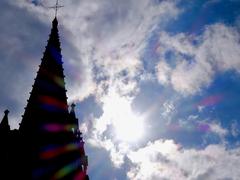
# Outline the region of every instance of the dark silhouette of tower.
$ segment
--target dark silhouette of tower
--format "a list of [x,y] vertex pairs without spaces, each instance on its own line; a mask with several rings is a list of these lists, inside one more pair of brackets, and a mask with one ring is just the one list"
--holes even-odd
[[83,180],[88,179],[87,170],[88,163],[84,148],[84,144],[79,127],[78,120],[76,117],[74,109],[75,105],[73,103],[69,112],[68,108],[62,63],[63,65],[58,30],[58,22],[56,16],[52,23],[52,27],[48,42],[30,95],[20,126],[19,130],[15,130],[11,131],[8,122],[8,111],[7,109],[0,125],[0,179],[21,179],[25,180],[32,179],[66,179]]

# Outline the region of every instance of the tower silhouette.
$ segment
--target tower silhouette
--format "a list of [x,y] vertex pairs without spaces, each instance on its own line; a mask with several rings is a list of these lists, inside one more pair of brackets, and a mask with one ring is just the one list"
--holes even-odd
[[59,36],[58,31],[58,22],[56,16],[52,22],[52,27],[48,42],[30,95],[22,120],[20,124],[19,130],[10,130],[8,122],[8,111],[7,109],[0,125],[0,179],[21,179],[25,180],[32,179],[63,179],[88,180],[87,169],[88,163],[84,148],[84,144],[79,127],[78,121],[74,109],[75,105],[73,103],[69,113],[64,79],[63,66]]

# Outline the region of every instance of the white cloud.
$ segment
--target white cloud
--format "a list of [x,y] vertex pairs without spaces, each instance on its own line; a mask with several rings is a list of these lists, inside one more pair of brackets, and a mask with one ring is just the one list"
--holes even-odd
[[171,71],[172,71],[171,67],[164,61],[160,61],[157,66],[156,68],[158,80],[159,82],[160,83],[164,85],[168,85],[170,83],[170,79],[169,79]]
[[175,90],[185,95],[193,94],[202,90],[202,88],[207,87],[211,83],[213,78],[216,73],[223,72],[230,70],[234,70],[239,73],[240,71],[240,60],[239,62],[240,53],[238,49],[240,48],[240,35],[236,28],[227,26],[223,24],[217,24],[207,26],[205,30],[202,35],[196,36],[191,36],[182,33],[172,36],[165,32],[161,32],[159,40],[160,47],[158,48],[159,54],[163,59],[166,52],[172,51],[175,56],[175,65],[169,69],[169,65],[166,58],[165,61],[160,61],[157,67],[157,76],[160,83],[167,85],[166,81],[167,82],[171,82],[171,84]]
[[[171,113],[173,113],[175,111],[175,107],[174,102],[169,100],[170,101],[165,101],[163,104],[163,113],[162,114],[164,118],[165,116],[165,119],[169,119],[166,117],[171,117]],[[171,118],[168,120],[168,124],[171,120]]]
[[204,58],[217,66],[219,70],[226,71],[226,70],[230,70],[232,69],[237,71],[240,72],[240,63],[239,58],[240,54],[239,50],[240,44],[240,35],[236,28],[230,27],[228,27],[222,24],[216,24],[207,28],[205,34],[204,32],[203,41],[204,41],[200,48],[197,58]]
[[206,86],[210,84],[212,74],[211,67],[208,63],[200,62],[197,64],[193,65],[189,65],[188,62],[184,61],[179,61],[176,67],[172,72],[171,77],[171,85],[172,83],[174,89],[177,91],[181,92],[183,94],[190,94],[201,91],[202,86]]
[[132,165],[128,173],[129,179],[134,180],[146,180],[144,179],[159,180],[165,179],[174,180],[176,179],[181,180],[201,180],[206,179],[210,180],[223,179],[230,179],[237,180],[240,175],[238,168],[240,164],[239,159],[240,148],[230,150],[226,149],[223,145],[210,145],[205,148],[201,150],[193,149],[184,149],[182,148],[172,140],[158,140],[154,142],[147,144],[147,146],[140,149],[136,151],[131,152],[128,157],[132,163]]
[[111,139],[104,138],[100,140],[99,141],[99,137],[95,137],[97,138],[88,139],[88,143],[95,147],[96,148],[102,148],[106,150],[109,154],[109,156],[114,166],[114,167],[119,168],[124,164],[124,158],[127,153],[129,150],[128,146],[125,144],[119,144],[117,145],[113,143]]
[[213,123],[209,123],[210,128],[212,132],[217,134],[220,135],[218,136],[222,138],[225,137],[228,133],[228,131],[219,124],[217,123],[211,122]]
[[231,134],[235,137],[237,137],[240,133],[238,122],[235,120],[234,120],[231,125]]
[[[108,0],[104,1],[94,0],[85,0],[81,1],[72,0],[65,2],[59,2],[65,6],[60,10],[58,15],[59,19],[61,40],[70,44],[62,43],[63,55],[68,61],[69,67],[74,69],[79,72],[67,79],[68,93],[70,101],[77,100],[81,100],[93,93],[104,92],[101,88],[101,82],[95,82],[95,78],[100,75],[111,79],[109,80],[118,84],[118,81],[123,82],[121,76],[118,80],[119,72],[126,71],[129,80],[120,87],[129,86],[123,89],[125,94],[132,91],[135,87],[135,82],[133,78],[137,76],[138,72],[141,68],[140,53],[145,45],[150,33],[159,23],[163,24],[172,18],[176,18],[180,11],[176,6],[176,0],[170,0],[159,2],[148,0],[142,0],[138,1],[130,0],[125,0],[121,1],[115,0]],[[33,16],[39,19],[45,25],[50,24],[52,12],[47,7],[51,6],[56,2],[52,1],[43,0],[36,4],[31,3],[29,0],[23,1],[18,0],[10,4],[19,8],[19,10],[25,11],[31,18]],[[105,87],[113,85],[109,81],[105,81]],[[97,73],[94,68],[99,68]]]

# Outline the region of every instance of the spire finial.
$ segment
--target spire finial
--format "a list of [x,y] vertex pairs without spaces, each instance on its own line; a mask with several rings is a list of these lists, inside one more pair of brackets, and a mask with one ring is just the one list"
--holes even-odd
[[72,110],[71,108],[71,111],[74,111],[76,105],[77,104],[73,103],[71,105]]
[[0,131],[9,131],[10,129],[10,127],[8,121],[8,115],[9,111],[7,108],[4,112],[4,116],[0,124]]
[[9,110],[7,108],[4,112],[5,115],[8,115],[9,114]]
[[58,9],[63,8],[61,7],[65,7],[61,5],[60,6],[58,0],[56,0],[56,2],[55,6],[49,7],[50,8],[55,9],[55,19],[57,16]]

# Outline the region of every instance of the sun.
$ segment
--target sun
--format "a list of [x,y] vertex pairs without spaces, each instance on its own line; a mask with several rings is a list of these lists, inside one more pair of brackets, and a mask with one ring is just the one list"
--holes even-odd
[[114,135],[117,140],[127,142],[135,142],[139,140],[143,137],[144,133],[144,121],[143,117],[133,112],[131,105],[131,100],[114,92],[112,92],[106,97],[104,105],[104,110],[105,114],[104,118],[107,118],[110,122],[110,123],[113,127],[114,131]]
[[144,131],[143,126],[143,122],[140,116],[136,115],[131,109],[126,106],[123,106],[119,104],[119,107],[121,107],[121,109],[119,112],[118,116],[115,117],[115,119],[113,119],[114,129],[115,127],[116,138],[123,141],[133,142],[134,141],[138,141],[143,135]]

